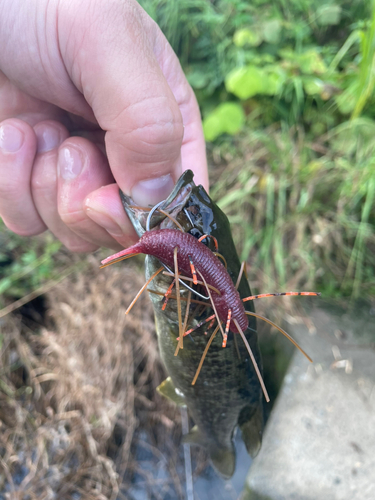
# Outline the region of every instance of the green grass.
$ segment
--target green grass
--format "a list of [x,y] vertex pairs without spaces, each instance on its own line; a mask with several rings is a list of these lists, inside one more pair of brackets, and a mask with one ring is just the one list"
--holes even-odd
[[84,270],[85,262],[78,256],[70,253],[62,247],[61,243],[55,239],[53,235],[47,232],[37,237],[31,238],[20,237],[8,230],[0,218],[0,237],[1,241],[0,256],[0,318],[44,293],[73,271]]
[[373,3],[370,25],[366,31],[360,33],[361,51],[361,59],[359,69],[359,75],[357,93],[356,91],[357,98],[355,106],[352,114],[352,118],[356,118],[360,116],[366,104],[371,98],[374,92],[375,80],[375,6],[375,2],[371,2]]
[[[374,294],[375,152],[375,2],[359,1],[284,0],[244,2],[240,0],[142,0],[141,4],[159,24],[177,53],[190,82],[197,94],[206,124],[211,122],[211,139],[210,143],[212,194],[230,218],[241,257],[249,260],[258,290],[270,291],[287,287],[317,289],[329,296],[357,297]],[[7,234],[0,252],[0,294],[9,301],[34,291],[56,276],[54,255],[59,245],[50,237],[34,240]],[[269,83],[267,92],[254,77],[251,68]],[[216,124],[220,116],[225,126]],[[227,112],[233,117],[229,125]]]
[[213,172],[214,181],[211,193],[229,217],[242,258],[250,263],[250,272],[258,284],[257,288],[265,292],[282,290],[288,288],[317,290],[330,297],[357,297],[375,294],[375,212],[374,207],[375,185],[375,152],[370,133],[367,141],[361,131],[369,125],[366,120],[360,119],[342,125],[314,142],[310,142],[299,129],[273,128],[262,131],[248,131],[239,137],[234,148],[224,142],[211,150],[220,165],[225,156],[228,162],[224,169],[220,168],[220,178]]

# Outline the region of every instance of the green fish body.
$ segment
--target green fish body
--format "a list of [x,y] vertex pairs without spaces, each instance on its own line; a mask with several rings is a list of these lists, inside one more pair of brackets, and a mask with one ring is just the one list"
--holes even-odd
[[[179,333],[179,325],[176,299],[169,299],[166,309],[162,310],[163,298],[173,278],[159,273],[148,286],[155,313],[156,328],[161,356],[169,376],[158,391],[179,405],[186,405],[196,425],[183,441],[205,447],[216,470],[225,478],[231,477],[235,469],[235,451],[233,441],[234,429],[239,426],[249,454],[254,457],[260,449],[263,424],[262,393],[258,378],[243,342],[238,334],[229,333],[227,346],[223,349],[220,331],[215,337],[208,351],[195,385],[192,382],[207,343],[216,324],[207,331],[208,323],[195,330],[190,337],[184,337],[183,348],[175,355]],[[236,283],[240,269],[240,263],[233,242],[227,217],[210,198],[203,188],[194,184],[192,171],[186,171],[179,180],[171,194],[162,206],[163,210],[175,218],[185,230],[198,237],[204,234],[212,235],[217,239],[220,253],[225,258],[232,281]],[[120,192],[123,205],[139,236],[145,232],[148,212],[137,208],[129,197]],[[212,308],[193,303],[190,307],[188,328],[193,328],[212,313]],[[261,360],[257,342],[256,321],[254,317],[249,317],[249,325],[245,334],[261,370]],[[151,228],[176,227],[171,220],[155,211],[151,221]],[[154,256],[146,256],[146,276],[147,280],[162,265]],[[242,298],[252,295],[247,281],[243,276],[238,289]],[[180,284],[181,298],[187,298],[189,291]],[[185,317],[186,302],[181,301],[183,321]],[[211,237],[205,240],[213,250]],[[253,311],[251,301],[246,309]]]

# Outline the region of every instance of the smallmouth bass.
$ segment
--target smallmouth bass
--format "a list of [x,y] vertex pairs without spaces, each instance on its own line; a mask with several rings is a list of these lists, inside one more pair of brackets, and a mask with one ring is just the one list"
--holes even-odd
[[[196,425],[184,439],[185,442],[205,447],[215,469],[225,478],[231,477],[235,469],[235,450],[233,442],[234,429],[239,426],[249,454],[255,456],[260,449],[263,424],[262,393],[258,378],[248,352],[239,335],[229,332],[227,346],[223,348],[220,334],[216,335],[210,346],[195,385],[191,385],[214,327],[207,322],[191,333],[193,341],[185,336],[182,349],[175,356],[180,328],[176,299],[171,297],[163,311],[164,297],[173,279],[160,272],[148,285],[155,314],[156,329],[161,356],[169,376],[159,387],[159,392],[179,405],[186,405]],[[161,206],[162,210],[170,215],[182,226],[183,230],[198,238],[204,235],[212,236],[217,239],[219,252],[225,259],[232,282],[236,283],[241,267],[233,242],[227,217],[210,198],[203,188],[194,184],[192,171],[185,171],[170,195]],[[131,198],[120,192],[122,203],[139,237],[145,234],[149,212],[135,206]],[[194,328],[213,313],[211,307],[192,302],[189,307],[187,329]],[[261,370],[261,359],[257,342],[256,319],[249,316],[247,329],[244,333],[258,365]],[[163,214],[155,211],[150,221],[151,229],[176,228],[175,224]],[[155,256],[147,255],[145,264],[147,281],[161,266],[160,262]],[[180,284],[182,322],[186,316],[186,300],[190,291]],[[243,275],[238,288],[241,298],[252,295],[247,281]],[[214,251],[213,239],[206,238],[207,246]],[[250,302],[247,309],[254,312],[253,306]],[[201,287],[201,294],[206,291]],[[203,335],[208,330],[209,335]]]

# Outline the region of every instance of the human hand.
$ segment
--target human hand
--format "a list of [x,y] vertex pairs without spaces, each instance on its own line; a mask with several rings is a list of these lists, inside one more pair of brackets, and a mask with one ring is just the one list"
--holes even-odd
[[134,0],[82,0],[78,1],[36,0],[29,2],[18,0],[3,0],[0,5],[0,165],[0,214],[8,228],[20,235],[31,236],[49,229],[72,251],[89,252],[103,245],[117,250],[134,242],[136,235],[122,208],[118,192],[118,186],[140,205],[153,204],[167,197],[182,171],[190,168],[195,174],[195,181],[208,188],[205,147],[199,110],[194,94],[187,82],[176,56],[158,27]]

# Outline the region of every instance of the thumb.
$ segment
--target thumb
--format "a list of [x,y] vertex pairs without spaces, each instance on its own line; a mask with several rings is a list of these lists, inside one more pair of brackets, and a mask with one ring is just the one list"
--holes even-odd
[[[101,128],[106,131],[106,147],[110,166],[114,177],[120,188],[140,205],[153,204],[167,197],[183,169],[191,168],[191,163],[200,166],[197,170],[206,170],[204,142],[199,111],[193,92],[186,80],[176,56],[157,26],[134,1],[114,2],[105,8],[107,14],[103,19],[103,3],[90,1],[91,23],[87,22],[87,15],[80,9],[81,17],[75,12],[72,29],[68,33],[60,29],[59,33],[70,38],[61,40],[60,45],[68,49],[62,55],[69,73],[91,107]],[[71,38],[82,32],[83,25],[85,30],[79,44]],[[66,15],[71,23],[72,13],[67,11]],[[207,184],[206,173],[202,173],[203,182]],[[59,23],[69,22],[60,16]],[[78,44],[81,50],[76,50]]]

